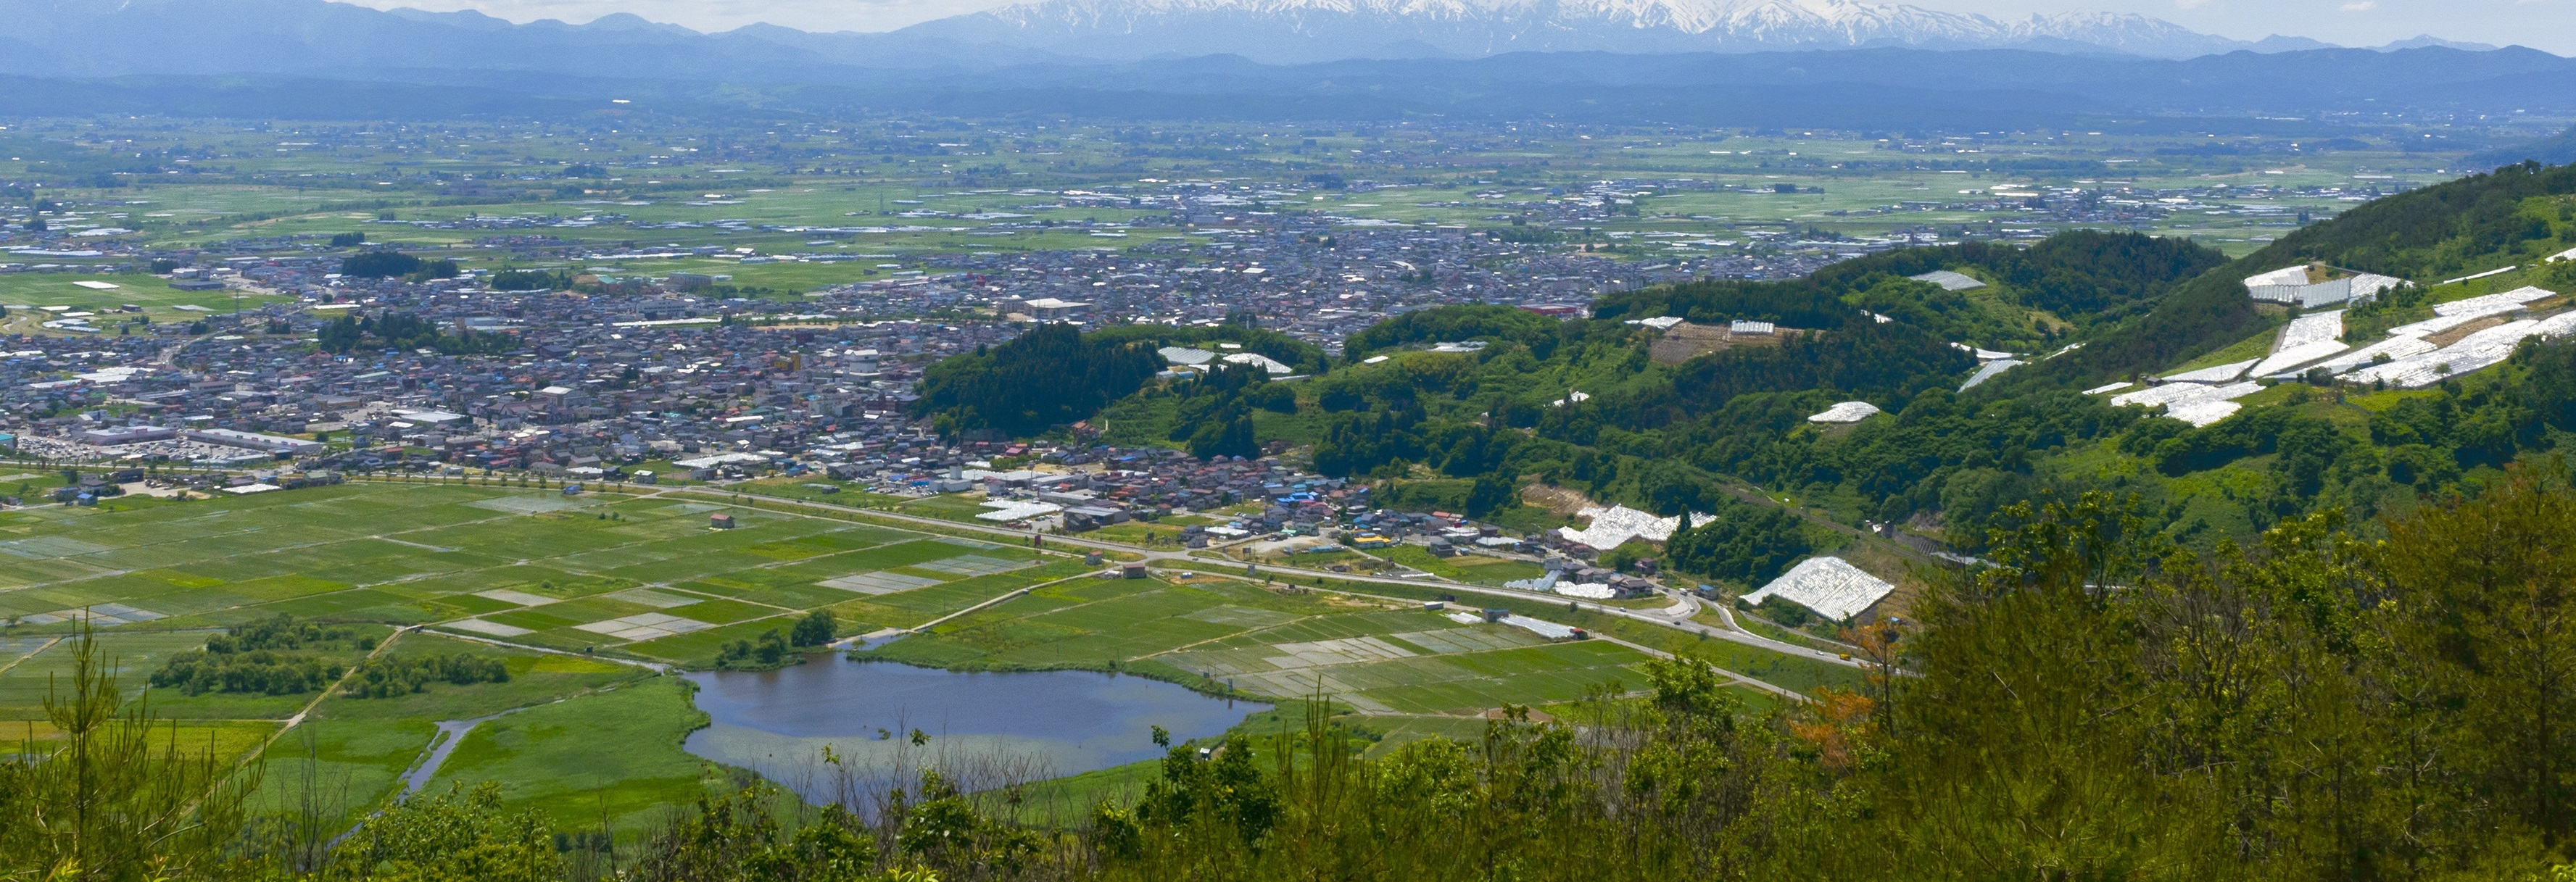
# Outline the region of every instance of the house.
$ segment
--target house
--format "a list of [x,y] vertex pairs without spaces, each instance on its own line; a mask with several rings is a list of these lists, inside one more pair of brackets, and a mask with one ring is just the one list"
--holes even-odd
[[710,515],[710,527],[714,529],[731,529],[737,526],[732,514],[720,512]]
[[1129,519],[1126,510],[1098,505],[1083,505],[1065,508],[1066,529],[1077,532],[1125,522]]

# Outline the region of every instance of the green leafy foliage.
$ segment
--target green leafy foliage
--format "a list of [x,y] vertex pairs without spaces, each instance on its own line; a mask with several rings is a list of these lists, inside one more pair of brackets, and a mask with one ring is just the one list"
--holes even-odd
[[694,806],[651,839],[632,878],[649,882],[872,882],[886,877],[874,873],[878,855],[875,832],[844,807],[835,803],[792,831],[784,830],[772,807],[780,796],[770,788],[755,785],[730,794],[701,796]]
[[1095,335],[1085,336],[1071,325],[1053,324],[1037,327],[1007,343],[944,360],[925,371],[914,413],[929,418],[942,433],[990,430],[1014,436],[1029,436],[1092,417],[1107,403],[1135,392],[1162,370],[1162,362],[1150,346]]
[[1786,567],[1812,551],[1799,518],[1784,510],[1731,502],[1707,522],[1678,529],[1666,543],[1666,565],[1673,569],[1756,586],[1777,577]]
[[757,641],[736,640],[720,648],[716,661],[717,667],[729,669],[769,669],[788,663],[792,651],[788,640],[776,629],[772,628],[759,635]]
[[462,327],[454,334],[445,333],[435,323],[407,313],[388,313],[378,316],[341,315],[317,330],[317,344],[323,351],[338,354],[351,352],[373,340],[378,347],[400,349],[431,349],[442,354],[505,354],[519,349],[519,337],[506,333],[477,331]]
[[2218,251],[2184,240],[2158,238],[2141,234],[2074,231],[2049,237],[2026,248],[1975,242],[1936,248],[1905,249],[1836,264],[1816,273],[1816,282],[1827,287],[1854,287],[1854,281],[1874,275],[1913,276],[1941,269],[1972,269],[2005,289],[2014,302],[2051,312],[2064,319],[2088,324],[2116,318],[2152,301],[2176,285],[2226,262]]
[[1289,366],[1295,374],[1315,374],[1323,372],[1327,366],[1324,352],[1314,344],[1278,332],[1255,327],[1244,321],[1235,321],[1217,325],[1175,326],[1152,324],[1140,324],[1109,327],[1088,333],[1086,337],[1101,345],[1118,344],[1140,344],[1148,350],[1177,346],[1210,349],[1228,355],[1238,350],[1225,348],[1227,343],[1240,347],[1240,351],[1262,355]]
[[215,692],[278,695],[318,692],[340,677],[345,667],[322,653],[332,650],[364,651],[374,646],[375,640],[351,626],[333,626],[297,621],[283,614],[241,626],[209,639],[205,649],[175,654],[149,678],[151,686],[176,689],[190,696]]
[[[443,258],[428,260],[391,250],[368,250],[343,258],[340,269],[341,275],[353,278],[383,278],[402,277],[414,282],[454,278],[461,274],[461,268],[453,259]],[[346,247],[364,242],[362,234],[343,234],[332,239],[334,247]],[[358,235],[358,239],[342,244],[342,238]]]
[[216,879],[238,874],[244,863],[235,849],[249,816],[246,797],[259,788],[256,769],[245,773],[209,745],[183,744],[150,713],[148,701],[127,701],[117,686],[116,662],[101,649],[92,631],[84,628],[66,648],[74,660],[67,679],[45,697],[44,714],[54,736],[40,742],[31,737],[19,743],[12,761],[0,764],[0,872],[3,878],[37,880]]
[[461,268],[453,259],[442,258],[423,262],[415,271],[407,275],[406,279],[415,283],[433,280],[457,278],[461,273]]
[[1769,596],[1752,609],[1770,621],[1790,628],[1799,628],[1819,618],[1817,614],[1803,606],[1779,596]]
[[408,275],[422,269],[424,262],[414,256],[391,250],[369,250],[344,258],[340,268],[341,275],[354,278],[388,278]]
[[291,695],[320,691],[338,678],[345,669],[339,665],[310,655],[259,650],[218,655],[201,653],[184,654],[174,658],[152,676],[152,685],[176,688],[188,695],[222,692],[277,695]]
[[1479,340],[1512,342],[1538,350],[1546,349],[1548,342],[1557,337],[1560,321],[1515,307],[1481,304],[1444,306],[1406,312],[1375,324],[1345,340],[1346,359],[1356,362],[1381,350],[1417,343]]
[[[2059,340],[2058,331],[2033,321],[2021,310],[2043,310],[2080,329],[2103,325],[2137,312],[2180,283],[2224,262],[2216,251],[2187,242],[2129,233],[2078,231],[2053,236],[2026,249],[1982,243],[1891,251],[1837,263],[1805,279],[1780,282],[1708,281],[1617,295],[1600,300],[1595,313],[1606,320],[1674,316],[1709,325],[1740,319],[1772,322],[1787,327],[1817,330],[1842,328],[1868,320],[1855,307],[1906,321],[1944,338],[1988,347],[2023,351]],[[1989,288],[1955,293],[1904,278],[1943,269],[1972,271],[1990,282]]]
[[1517,489],[1511,481],[1490,473],[1476,475],[1462,507],[1470,517],[1481,518],[1489,517],[1504,509],[1519,505]]
[[522,269],[507,269],[493,275],[486,285],[493,290],[503,291],[560,290],[573,288],[573,284],[568,273],[560,271],[552,273]]
[[1653,427],[1721,407],[1738,395],[1808,389],[1833,390],[1863,398],[1903,401],[1929,390],[1946,387],[1972,367],[1972,359],[1925,329],[1903,323],[1862,323],[1826,335],[1792,334],[1777,347],[1736,347],[1691,360],[1672,371],[1668,386],[1647,385],[1632,392],[1619,391],[1596,396],[1587,408],[1571,408],[1570,414],[1601,413],[1627,426]]
[[1294,393],[1284,385],[1271,385],[1265,368],[1219,363],[1195,379],[1175,382],[1165,391],[1177,401],[1176,413],[1167,439],[1183,443],[1191,455],[1205,459],[1223,456],[1252,458],[1260,455],[1251,416],[1253,408],[1294,411],[1296,407]]
[[460,782],[446,792],[409,798],[362,822],[332,854],[322,878],[334,880],[400,880],[404,882],[469,879],[481,882],[547,882],[558,878],[563,866],[547,816],[538,811],[510,812],[503,807],[501,787],[488,781],[468,791]]
[[386,655],[369,658],[358,665],[345,692],[357,698],[391,698],[422,692],[432,682],[466,685],[509,682],[510,676],[506,663],[499,659],[457,653],[421,656]]
[[1774,797],[1804,789],[1789,739],[1779,728],[1756,722],[1724,688],[1724,676],[1698,660],[1648,661],[1648,694],[1640,700],[1586,702],[1585,737],[1559,724],[1533,724],[1526,708],[1507,708],[1478,741],[1431,739],[1409,743],[1375,759],[1360,759],[1357,735],[1311,714],[1304,729],[1261,739],[1229,736],[1202,760],[1187,746],[1175,747],[1137,801],[1095,809],[1087,838],[1102,879],[1546,879],[1769,878],[1787,866],[1772,853],[1813,847],[1799,837],[1812,816]]
[[[2507,866],[2538,867],[2546,841],[2566,835],[2565,794],[2539,784],[2574,745],[2538,720],[2571,698],[2532,674],[2568,651],[2564,593],[2532,586],[2555,583],[2555,532],[2571,527],[2565,487],[2528,472],[2482,499],[2391,524],[2385,544],[2350,541],[2332,514],[2283,524],[2251,551],[2225,546],[2204,560],[2158,544],[2108,495],[2015,512],[2019,521],[1993,552],[2000,567],[1936,593],[1915,608],[1925,632],[1909,642],[1910,676],[1895,685],[1888,721],[1892,773],[1872,787],[1880,806],[1908,818],[1889,827],[1895,852],[2057,865],[2076,876],[2110,873],[2181,877],[2224,875],[2449,878],[2448,872],[2508,879]],[[2063,831],[2126,829],[2121,838],[2063,837]],[[2063,797],[2041,806],[2016,797],[2045,790]],[[2159,812],[2177,798],[2194,802],[2194,812]],[[2450,807],[2437,819],[2417,813],[2434,803]],[[2213,846],[2221,841],[2258,844],[2249,850]]]
[[1843,291],[1830,289],[1811,278],[1784,282],[1702,281],[1615,295],[1596,301],[1594,317],[1607,320],[1643,319],[1661,316],[1680,317],[1695,323],[1721,325],[1737,320],[1772,322],[1787,329],[1830,330],[1871,321],[1840,298]]
[[821,646],[832,642],[836,623],[834,615],[829,609],[816,609],[797,620],[789,640],[793,646],[800,647]]
[[1925,330],[1942,339],[1964,341],[1983,346],[2000,346],[2008,349],[2027,348],[2038,339],[2017,326],[2017,316],[1930,283],[1884,274],[1863,278],[1842,298],[1844,302]]
[[[923,771],[915,793],[909,800],[898,794],[888,810],[897,848],[910,863],[969,878],[1005,877],[1032,867],[1041,859],[1043,839],[1036,831],[1003,822],[989,814],[960,789],[955,780],[935,770]],[[926,741],[917,729],[912,733],[916,746]]]

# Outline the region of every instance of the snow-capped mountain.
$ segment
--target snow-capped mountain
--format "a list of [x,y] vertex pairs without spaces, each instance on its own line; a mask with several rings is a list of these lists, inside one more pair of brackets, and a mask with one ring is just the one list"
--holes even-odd
[[1473,57],[1519,51],[1683,52],[1788,50],[1896,46],[1945,49],[2026,46],[2057,51],[2094,51],[2177,58],[2250,48],[2251,44],[2200,34],[2165,21],[2132,14],[2079,12],[2008,21],[1906,5],[1830,0],[1041,0],[915,25],[901,32],[968,42],[1018,45],[1071,55],[1110,58],[1231,53],[1270,63],[1362,57],[1427,56]]

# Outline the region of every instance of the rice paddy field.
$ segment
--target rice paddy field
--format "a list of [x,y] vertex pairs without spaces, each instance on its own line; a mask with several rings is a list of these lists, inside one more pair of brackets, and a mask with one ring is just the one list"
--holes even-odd
[[[248,760],[264,804],[340,824],[408,791],[497,781],[512,804],[543,809],[567,828],[638,830],[663,806],[733,774],[682,750],[685,737],[706,723],[678,670],[710,668],[726,645],[781,631],[816,609],[832,612],[839,636],[937,625],[864,651],[863,656],[962,670],[1090,669],[1138,673],[1212,692],[1290,703],[1319,696],[1392,741],[1475,730],[1482,712],[1508,704],[1545,706],[1641,688],[1644,651],[1613,641],[1550,642],[1523,630],[1423,609],[1421,601],[1252,582],[1229,575],[1161,570],[1153,579],[1104,579],[1075,557],[975,539],[674,495],[578,495],[466,485],[361,482],[208,500],[119,499],[112,508],[36,507],[0,513],[0,732],[38,750],[52,736],[45,703],[66,686],[80,629],[90,628],[123,696],[144,703],[180,744]],[[280,616],[346,628],[352,638],[313,652],[333,668],[458,656],[498,662],[509,675],[499,682],[431,682],[411,693],[369,698],[338,687],[282,695],[151,687],[151,673],[229,629]],[[738,525],[719,530],[708,516],[722,510]]]
[[[184,503],[120,499],[117,509],[29,508],[0,515],[0,728],[40,743],[51,735],[43,704],[67,679],[74,633],[86,618],[118,672],[119,689],[173,722],[176,736],[236,756],[264,756],[263,799],[324,806],[333,817],[366,810],[392,795],[438,737],[439,723],[503,714],[471,728],[425,787],[496,779],[514,801],[546,808],[566,823],[640,824],[644,812],[695,786],[706,764],[680,750],[681,738],[701,724],[684,682],[660,671],[709,665],[724,643],[754,639],[816,609],[832,610],[843,634],[919,624],[1026,586],[1079,573],[1082,563],[970,540],[769,512],[733,510],[738,527],[714,530],[707,515],[724,507],[702,502],[429,485],[350,484]],[[432,685],[407,697],[362,699],[339,691],[273,695],[222,692],[191,696],[147,685],[152,671],[234,625],[277,616],[354,624],[389,655],[464,655],[502,660],[508,682]],[[355,666],[365,651],[324,652],[334,666]]]
[[712,529],[707,515],[726,507],[683,499],[583,496],[446,485],[348,484],[232,499],[184,503],[120,502],[123,510],[32,508],[0,515],[0,613],[16,623],[12,634],[67,630],[84,609],[160,630],[218,628],[276,615],[415,625],[534,646],[684,665],[708,662],[722,643],[752,637],[815,609],[831,609],[846,633],[918,624],[1024,585],[1072,574],[1063,563],[1020,548],[769,511],[735,511],[736,529]]
[[875,658],[932,666],[1004,670],[1071,666],[1142,673],[1225,693],[1275,700],[1323,697],[1365,716],[1428,715],[1464,718],[1508,704],[1531,705],[1578,700],[1597,688],[1621,694],[1646,682],[1636,670],[1647,654],[1607,641],[1549,642],[1528,631],[1407,604],[1194,574],[1170,579],[1083,579],[1052,585],[867,652]]

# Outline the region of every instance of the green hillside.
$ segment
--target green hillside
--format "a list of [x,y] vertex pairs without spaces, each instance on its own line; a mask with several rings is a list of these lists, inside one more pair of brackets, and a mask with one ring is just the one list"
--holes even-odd
[[[1508,307],[1463,305],[1406,313],[1351,338],[1345,358],[1314,378],[1284,383],[1239,378],[1153,383],[1099,413],[1112,442],[1232,451],[1279,440],[1306,453],[1323,473],[1372,479],[1395,501],[1465,508],[1510,522],[1514,488],[1545,484],[1662,513],[1713,512],[1728,535],[1805,547],[1808,540],[1765,510],[1777,500],[1852,526],[1887,522],[1975,553],[2008,503],[2099,489],[2137,498],[2142,525],[2192,546],[2248,537],[2282,520],[2337,507],[2359,520],[2492,482],[2510,462],[2545,454],[2576,422],[2576,342],[2531,342],[2507,363],[2418,389],[2286,382],[2238,399],[2234,415],[2201,427],[2080,391],[2105,383],[2264,356],[2291,310],[2250,300],[2242,278],[2301,263],[2393,276],[2416,283],[2348,311],[2347,340],[2376,339],[2377,329],[2434,316],[2434,304],[2526,285],[2576,289],[2576,264],[2540,262],[2576,243],[2576,167],[2515,167],[2369,203],[2235,261],[2190,243],[2131,234],[2068,232],[2026,247],[1979,244],[1882,252],[1789,282],[1710,281],[1611,295],[1587,319],[1556,321]],[[1721,327],[1736,319],[1776,323],[1774,345],[1736,345],[1666,364],[1651,355],[1661,331],[1635,322],[1661,316]],[[1675,544],[1670,562],[1690,574],[1744,585],[1778,566],[1744,566],[1745,553],[1695,553],[1706,541]],[[2008,351],[2030,363],[1960,392],[1976,363],[1965,346]],[[1807,416],[1855,399],[1886,411],[1849,427],[1809,423]],[[1966,275],[1984,285],[1957,292],[1908,278],[1941,269]],[[1431,352],[1428,343],[1484,340],[1476,352]],[[1100,346],[1145,338],[1125,329],[1091,337]],[[2444,280],[2514,266],[2506,273],[2445,285]],[[962,414],[981,406],[932,394]]]
[[2080,387],[2172,365],[2229,344],[2276,320],[2254,308],[2239,283],[2243,278],[2276,268],[2314,262],[2413,280],[2424,285],[2536,260],[2568,249],[2576,219],[2576,166],[2516,165],[2364,204],[2330,221],[2298,230],[2254,253],[2194,278],[2158,302],[2151,311],[2121,324],[2070,357],[1997,385],[2018,390],[2044,385]]

